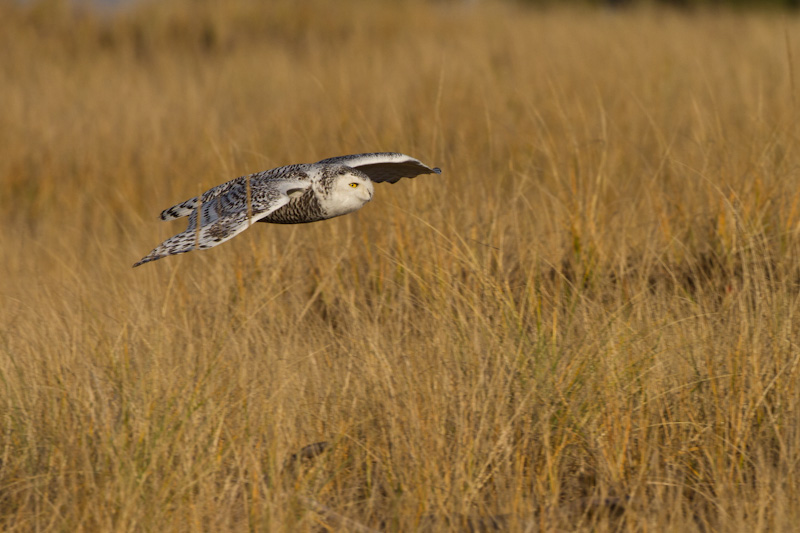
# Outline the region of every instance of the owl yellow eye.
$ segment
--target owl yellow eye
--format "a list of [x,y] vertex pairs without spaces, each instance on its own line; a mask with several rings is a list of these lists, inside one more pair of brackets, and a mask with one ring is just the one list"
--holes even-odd
[[348,185],[353,188],[354,188],[358,187],[358,183],[353,182]]

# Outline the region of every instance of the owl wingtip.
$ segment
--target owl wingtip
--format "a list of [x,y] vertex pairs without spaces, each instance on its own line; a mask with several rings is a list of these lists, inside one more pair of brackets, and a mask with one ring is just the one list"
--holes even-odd
[[151,255],[146,256],[141,259],[132,265],[132,269],[140,266],[146,263],[159,259],[164,256],[157,255],[159,256],[155,256]]

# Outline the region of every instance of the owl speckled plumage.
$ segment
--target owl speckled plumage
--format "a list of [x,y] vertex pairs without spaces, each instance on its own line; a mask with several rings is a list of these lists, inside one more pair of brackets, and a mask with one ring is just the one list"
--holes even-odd
[[189,216],[189,224],[187,229],[165,241],[134,265],[134,267],[167,256],[215,246],[232,238],[246,229],[254,222],[289,224],[305,223],[328,219],[355,211],[371,200],[374,192],[373,182],[395,183],[402,177],[412,178],[422,174],[441,173],[440,168],[430,168],[418,160],[402,154],[385,152],[349,155],[325,159],[313,164],[294,164],[240,177],[208,190],[199,197],[195,197],[167,209],[160,214],[163,221]]

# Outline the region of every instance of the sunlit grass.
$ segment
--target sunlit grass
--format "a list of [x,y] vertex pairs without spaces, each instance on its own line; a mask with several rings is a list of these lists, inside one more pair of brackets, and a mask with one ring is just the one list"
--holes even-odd
[[[0,249],[0,525],[7,531],[297,530],[457,530],[494,521],[509,530],[791,530],[799,515],[800,407],[797,282],[800,278],[797,96],[800,20],[780,14],[569,9],[527,10],[515,4],[328,2],[240,2],[169,2],[98,15],[57,2],[0,4]],[[402,151],[445,172],[376,187],[375,199],[357,214],[301,226],[261,225],[218,247],[130,269],[134,262],[183,226],[158,222],[160,210],[235,176],[284,164],[381,149]],[[313,459],[291,460],[304,446],[323,441],[329,445]]]

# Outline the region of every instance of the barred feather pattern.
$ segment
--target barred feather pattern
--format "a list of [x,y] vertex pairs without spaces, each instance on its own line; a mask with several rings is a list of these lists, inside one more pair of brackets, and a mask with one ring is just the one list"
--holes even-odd
[[323,220],[328,218],[322,208],[318,194],[313,189],[309,188],[300,196],[291,200],[291,201],[264,218],[258,222],[281,224],[293,224],[313,222]]
[[338,171],[342,169],[341,164],[327,168],[321,168],[318,174],[319,178],[313,182],[311,187],[300,196],[293,199],[287,204],[259,221],[261,222],[283,224],[309,223],[329,218],[322,205],[323,201],[331,194]]
[[212,188],[200,195],[173,206],[161,212],[161,220],[171,220],[183,217],[190,218],[187,229],[165,241],[136,263],[134,267],[171,255],[212,247],[232,238],[258,221],[283,224],[307,223],[339,216],[357,210],[373,198],[373,182],[389,181],[393,183],[404,177],[414,177],[421,174],[442,173],[438,168],[430,168],[413,158],[399,153],[381,152],[337,157],[310,164],[294,164],[240,177]]
[[[189,205],[194,199],[196,207],[189,216],[189,223],[186,230],[165,241],[133,266],[137,266],[170,255],[184,253],[197,249],[207,249],[228,240],[247,228],[251,224],[289,202],[289,198],[280,187],[271,187],[257,186],[257,179],[254,175],[233,180],[227,184],[224,192],[214,196],[202,195],[209,200],[201,204],[195,198],[180,205]],[[247,192],[247,178],[250,178],[250,204],[248,209]],[[200,227],[198,228],[198,211],[200,215]]]

